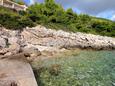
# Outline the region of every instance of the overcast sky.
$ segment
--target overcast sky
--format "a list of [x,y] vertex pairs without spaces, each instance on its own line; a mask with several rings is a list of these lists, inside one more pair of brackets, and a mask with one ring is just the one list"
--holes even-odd
[[[115,20],[115,0],[56,0],[56,2],[62,4],[65,9],[70,8],[72,8],[75,12],[80,13],[84,13],[95,16],[100,17],[107,18],[108,19]],[[35,1],[42,2],[45,0],[24,0],[26,3],[30,5],[30,4],[34,4]]]

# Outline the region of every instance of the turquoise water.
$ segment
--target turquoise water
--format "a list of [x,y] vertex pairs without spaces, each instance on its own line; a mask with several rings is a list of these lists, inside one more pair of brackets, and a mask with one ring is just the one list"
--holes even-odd
[[68,57],[64,58],[57,58],[43,61],[41,66],[37,72],[35,73],[38,83],[39,86],[115,86],[115,51],[81,51],[79,55],[75,56]]

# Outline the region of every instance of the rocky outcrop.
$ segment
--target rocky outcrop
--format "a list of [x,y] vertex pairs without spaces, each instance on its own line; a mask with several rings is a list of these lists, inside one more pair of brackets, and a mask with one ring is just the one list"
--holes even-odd
[[61,48],[84,48],[82,49],[88,48],[100,50],[107,49],[115,49],[115,38],[108,37],[104,36],[95,35],[91,34],[80,33],[80,32],[75,33],[65,32],[61,30],[55,31],[57,30],[48,29],[44,27],[39,25],[39,26],[31,28],[26,28],[22,30],[24,31],[14,30],[8,30],[4,28],[0,28],[0,55],[13,55],[21,52],[25,52],[25,51],[30,53],[32,50],[31,55],[38,56],[37,55],[37,54],[35,55],[35,51],[37,53],[40,55],[41,54],[40,51],[48,50],[51,51],[55,51],[57,48],[57,50]]
[[24,30],[21,34],[21,36],[24,38],[22,38],[28,46],[33,46],[37,47],[38,45],[41,46],[51,47],[62,48],[89,48],[100,50],[107,49],[115,49],[115,38],[108,37],[104,36],[95,35],[91,34],[79,33],[81,32],[73,33],[65,32],[61,30],[55,31],[57,30],[48,29],[42,26],[38,26],[33,28],[28,28],[24,29]]
[[29,56],[33,58],[42,54],[40,52],[45,50],[50,51],[55,51],[60,49],[61,48],[90,48],[99,50],[106,49],[115,49],[115,38],[108,37],[96,35],[91,34],[79,33],[81,32],[73,33],[65,32],[61,30],[55,31],[57,30],[48,29],[44,27],[39,25],[39,26],[31,28],[26,28],[22,31],[16,30],[8,30],[4,28],[1,27],[0,30],[0,56],[3,56],[14,55],[21,52],[27,52],[31,55]]
[[2,39],[0,42],[0,46],[2,46],[0,49],[0,56],[5,56],[3,55],[7,56],[10,55],[14,55],[18,53],[19,53],[20,49],[20,40],[19,36],[20,32],[19,34],[20,31],[16,31],[8,30],[4,28],[1,27],[0,30],[0,39]]

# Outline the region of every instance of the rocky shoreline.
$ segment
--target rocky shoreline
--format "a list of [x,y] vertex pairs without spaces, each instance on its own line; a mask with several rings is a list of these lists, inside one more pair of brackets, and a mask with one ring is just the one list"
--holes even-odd
[[[114,50],[115,48],[115,38],[107,37],[96,35],[80,33],[81,32],[75,33],[73,33],[65,32],[61,30],[55,31],[57,30],[48,29],[44,27],[39,25],[39,26],[31,28],[25,28],[22,30],[9,30],[2,27],[0,27],[0,56],[1,70],[4,70],[5,68],[5,74],[9,76],[3,76],[4,72],[2,73],[1,71],[0,76],[0,78],[2,81],[0,81],[0,85],[5,86],[6,86],[13,83],[13,84],[18,83],[22,84],[22,86],[24,86],[26,82],[28,85],[26,86],[31,86],[31,84],[34,86],[37,86],[37,84],[35,80],[34,75],[31,68],[30,64],[28,62],[43,61],[41,60],[52,58],[53,56],[56,57],[60,57],[68,55],[75,55],[80,53],[79,48],[82,49],[86,49],[105,50]],[[17,79],[17,81],[13,81],[11,78],[15,76],[15,77],[20,77],[19,73],[23,74],[27,73],[27,76],[21,77],[24,79],[18,78]],[[11,71],[11,72],[6,70],[10,69],[6,67],[10,67]],[[20,65],[20,71],[22,71],[18,73],[19,68],[18,68]],[[73,49],[70,51],[68,51],[68,49]],[[2,78],[3,80],[4,78],[5,82],[3,82]],[[12,72],[12,69],[13,71],[17,71],[16,72]],[[28,82],[32,83],[30,84]],[[75,48],[75,52],[74,50]],[[26,60],[27,62],[25,62]],[[24,64],[26,63],[26,65]],[[4,68],[3,66],[4,64]],[[11,66],[8,66],[9,65]]]
[[14,55],[21,52],[26,52],[27,50],[30,51],[33,57],[34,56],[37,56],[33,54],[32,53],[33,52],[37,51],[37,54],[39,51],[39,53],[45,50],[46,51],[56,51],[61,49],[76,48],[87,49],[104,50],[111,50],[115,49],[115,38],[103,36],[95,35],[91,34],[79,33],[81,32],[73,33],[65,32],[61,30],[55,31],[57,30],[48,29],[45,27],[38,25],[37,27],[29,28],[28,27],[22,30],[23,31],[17,30],[8,30],[2,27],[0,29],[0,55],[2,56]]
[[61,30],[55,31],[57,30],[48,29],[42,26],[38,26],[33,28],[28,28],[24,29],[24,30],[21,35],[23,36],[23,38],[26,42],[27,43],[31,45],[37,46],[37,45],[49,47],[64,48],[84,48],[82,49],[86,48],[90,48],[98,50],[103,50],[108,49],[106,50],[111,49],[115,49],[115,38],[108,37],[96,35],[91,34],[87,34],[78,32],[79,33],[73,33],[65,32]]

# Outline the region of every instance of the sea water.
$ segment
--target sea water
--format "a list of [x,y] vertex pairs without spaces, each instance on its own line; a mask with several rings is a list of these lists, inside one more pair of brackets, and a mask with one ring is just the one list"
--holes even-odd
[[60,58],[56,58],[43,61],[42,64],[43,64],[41,69],[40,67],[38,74],[36,75],[40,75],[35,77],[37,77],[38,85],[41,86],[115,86],[115,51],[81,51],[78,55],[68,56]]

